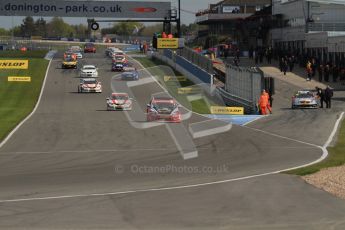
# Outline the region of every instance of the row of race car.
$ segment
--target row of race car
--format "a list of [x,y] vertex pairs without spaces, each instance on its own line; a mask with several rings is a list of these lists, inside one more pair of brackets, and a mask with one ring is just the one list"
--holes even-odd
[[[71,46],[64,54],[63,62],[61,67],[64,69],[72,68],[76,69],[78,65],[78,59],[82,59],[83,57],[82,50],[80,46]],[[96,53],[96,46],[92,43],[86,43],[84,46],[84,50],[83,48],[84,53]]]
[[[179,110],[179,106],[175,99],[168,97],[163,98],[152,98],[149,104],[147,104],[147,121],[164,120],[174,122],[181,122],[181,114]],[[123,51],[116,47],[108,47],[105,51],[106,56],[112,59],[111,71],[121,72],[121,80],[127,81],[134,80],[139,80],[139,73],[132,65]],[[102,93],[102,86],[101,82],[97,80],[98,76],[98,68],[94,65],[84,65],[80,70],[79,76],[81,77],[78,87],[78,93]],[[299,108],[318,108],[318,99],[314,92],[307,90],[299,91],[292,97],[292,109]],[[106,98],[106,102],[107,110],[132,110],[132,100],[127,93],[120,92],[118,93],[113,93],[110,97]],[[77,69],[77,63],[78,59],[82,58],[80,46],[72,46],[65,52],[64,57],[63,66],[73,66]],[[88,52],[95,53],[96,51],[95,47],[89,44],[84,46],[84,52]],[[65,63],[71,59],[73,63]]]
[[[146,106],[147,121],[154,121],[161,120],[171,122],[181,122],[181,114],[179,109],[179,105],[175,99],[171,97],[152,97],[150,101]],[[111,71],[121,72],[121,79],[126,81],[135,80],[139,80],[139,74],[137,70],[132,65],[128,60],[127,57],[123,51],[115,47],[108,47],[105,52],[106,56],[112,59],[112,64]],[[132,110],[132,100],[127,93],[113,93],[110,98],[107,98],[107,110]]]
[[[181,114],[179,108],[180,106],[174,98],[170,97],[152,97],[150,101],[146,106],[147,121],[156,121],[181,122]],[[118,48],[114,47],[108,47],[105,52],[108,57],[112,59],[112,65],[111,70],[113,71],[120,72],[121,80],[128,81],[139,80],[139,73],[128,60],[126,54]],[[79,77],[81,78],[78,87],[78,93],[102,93],[102,85],[100,81],[98,81],[98,68],[94,65],[85,65],[80,68]],[[106,107],[108,111],[118,111],[116,110],[129,111],[133,109],[133,99],[129,97],[128,93],[124,92],[116,92],[106,99]],[[81,53],[80,47],[72,46],[64,53],[63,67],[70,67],[77,68],[78,63],[78,59],[83,58],[77,53]],[[91,53],[97,52],[95,51]],[[84,51],[85,53],[85,46]]]

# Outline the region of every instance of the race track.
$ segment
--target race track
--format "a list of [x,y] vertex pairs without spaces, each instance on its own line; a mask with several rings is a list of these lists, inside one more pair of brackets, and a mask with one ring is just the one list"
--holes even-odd
[[[205,229],[290,229],[305,229],[310,226],[314,229],[345,229],[345,203],[304,183],[299,178],[283,175],[274,175],[250,178],[251,176],[269,173],[309,163],[321,157],[323,151],[317,146],[322,146],[329,135],[335,121],[326,125],[324,134],[316,139],[304,134],[294,135],[279,118],[279,114],[245,127],[233,125],[228,132],[194,139],[194,144],[198,152],[198,157],[184,160],[167,126],[161,125],[144,129],[135,128],[123,111],[106,111],[105,98],[110,95],[114,73],[110,71],[110,61],[101,52],[94,54],[86,54],[81,63],[96,65],[99,69],[100,80],[103,86],[103,94],[77,94],[77,87],[79,80],[77,70],[64,70],[60,68],[61,54],[57,55],[51,63],[41,101],[36,112],[9,140],[0,150],[0,228],[59,229]],[[152,82],[131,88],[138,104],[143,107],[148,103],[151,95],[163,91],[157,82]],[[189,124],[209,119],[193,113],[191,118],[184,121],[179,128],[188,132]],[[308,117],[315,112],[292,111],[297,114],[292,118],[283,117],[291,125],[301,122],[296,116]],[[144,167],[176,168],[175,172],[139,172]],[[217,183],[224,180],[234,180],[227,183]],[[171,124],[171,130],[180,124]],[[335,120],[337,111],[330,116]],[[113,84],[127,84],[119,81]]]

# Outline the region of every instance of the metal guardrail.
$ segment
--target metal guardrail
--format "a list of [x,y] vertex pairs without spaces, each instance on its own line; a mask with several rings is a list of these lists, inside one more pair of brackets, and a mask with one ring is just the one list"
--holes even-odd
[[244,107],[245,114],[251,114],[256,112],[256,103],[252,104],[254,103],[251,101],[246,100],[242,98],[232,94],[226,91],[222,88],[216,88],[215,93],[218,97],[221,97],[225,105],[234,106]]
[[196,65],[195,65],[184,58],[180,56],[176,55],[175,60],[176,64],[177,64],[196,77],[202,82],[211,85],[212,83],[212,75],[202,69]]
[[260,96],[261,92],[264,87],[265,82],[264,79],[264,75],[262,71],[258,68],[254,67],[239,67],[231,65],[226,65],[226,74],[224,91],[225,91],[230,95],[229,100],[237,102],[251,111],[254,111],[256,107],[256,104]]
[[186,47],[182,49],[179,49],[176,51],[177,55],[184,57],[186,59],[194,64],[198,66],[207,72],[211,74],[213,74],[213,65],[212,60],[198,53],[192,49],[187,47]]
[[196,77],[199,81],[207,84],[211,84],[212,80],[212,75],[197,65],[188,60],[184,57],[179,55],[178,53],[168,49],[164,49],[166,50],[159,50],[158,53],[163,56],[172,61],[176,64],[178,65],[188,72]]
[[[226,65],[225,70],[226,75],[225,78],[225,84],[224,88],[217,87],[215,92],[227,105],[244,107],[246,113],[248,114],[256,112],[256,104],[260,96],[262,90],[265,86],[264,74],[259,68],[253,67],[239,67],[231,65]],[[214,70],[212,61],[209,59],[198,54],[199,62],[206,61],[206,68],[201,68],[202,63],[196,64],[193,58],[195,54],[190,52],[190,50],[186,51],[181,50],[176,52],[176,53],[170,50],[158,51],[162,55],[166,58],[175,62],[175,63],[180,65],[203,82],[208,84],[212,84],[209,77],[205,77],[200,73],[204,71],[207,76],[211,76]],[[211,64],[211,71],[206,71],[208,64]],[[193,71],[196,67],[199,71]]]
[[313,23],[308,23],[308,30],[311,31],[345,31],[345,23],[319,23],[311,22]]

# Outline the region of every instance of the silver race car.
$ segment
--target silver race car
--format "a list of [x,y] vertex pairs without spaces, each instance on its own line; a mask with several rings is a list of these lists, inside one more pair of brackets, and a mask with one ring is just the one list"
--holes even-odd
[[85,65],[81,68],[80,73],[80,77],[88,77],[92,78],[94,77],[98,77],[98,73],[97,68],[93,65]]
[[293,109],[300,108],[318,108],[318,100],[316,96],[313,91],[307,90],[303,90],[301,91],[297,91],[293,97],[292,98],[292,104],[291,108]]
[[98,93],[102,93],[102,87],[101,82],[98,81],[94,78],[83,78],[85,79],[81,79],[79,84],[78,87],[78,93],[92,93],[90,92]]
[[132,99],[130,98],[129,97],[127,93],[112,93],[111,97],[106,99],[107,108],[108,112],[110,110],[131,110],[132,108]]

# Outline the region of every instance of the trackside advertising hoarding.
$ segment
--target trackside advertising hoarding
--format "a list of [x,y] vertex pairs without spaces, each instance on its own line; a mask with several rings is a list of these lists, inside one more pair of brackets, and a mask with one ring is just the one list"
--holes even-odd
[[211,114],[222,114],[227,115],[225,114],[234,115],[244,115],[244,108],[242,107],[231,107],[215,106],[211,106],[210,111],[211,109]]
[[28,69],[28,60],[0,60],[0,70],[3,69]]
[[8,82],[31,82],[31,77],[27,76],[8,76]]
[[81,17],[124,18],[139,18],[162,19],[169,15],[169,10],[171,10],[171,2],[158,2],[153,1],[149,2],[129,1],[83,1],[43,0],[0,0],[0,15],[5,16],[48,16],[71,17]]

